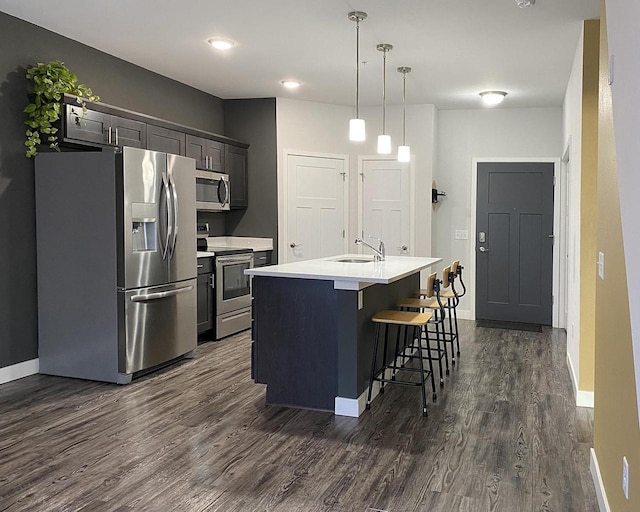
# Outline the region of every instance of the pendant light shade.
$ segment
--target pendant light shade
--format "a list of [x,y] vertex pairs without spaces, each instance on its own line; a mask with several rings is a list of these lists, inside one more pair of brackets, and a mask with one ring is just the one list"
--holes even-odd
[[378,135],[377,144],[377,154],[391,154],[391,139],[390,135],[382,134]]
[[391,137],[386,134],[386,61],[387,53],[394,47],[390,44],[381,43],[377,45],[376,50],[383,52],[383,107],[382,111],[383,115],[382,130],[382,134],[378,136],[377,147],[377,154],[391,154]]
[[355,118],[350,120],[349,125],[349,140],[357,142],[365,141],[366,139],[365,121],[363,119]]
[[397,160],[400,162],[410,162],[411,158],[410,149],[410,147],[405,145],[400,145],[402,146],[398,146],[398,156]]
[[356,117],[350,120],[349,127],[349,138],[351,141],[360,142],[366,140],[365,121],[359,118],[359,66],[360,62],[359,51],[359,23],[367,18],[367,13],[359,11],[353,11],[348,13],[348,19],[356,22]]
[[411,158],[410,147],[406,143],[406,75],[411,72],[411,67],[400,67],[396,70],[403,74],[403,128],[402,145],[398,147],[398,155],[397,160],[400,162],[410,162]]

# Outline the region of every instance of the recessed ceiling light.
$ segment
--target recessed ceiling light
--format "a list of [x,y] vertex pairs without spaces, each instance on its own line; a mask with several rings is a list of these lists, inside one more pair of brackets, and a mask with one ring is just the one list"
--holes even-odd
[[281,83],[284,87],[288,88],[293,89],[300,87],[302,84],[302,82],[295,80],[282,80]]
[[490,106],[494,106],[500,104],[504,99],[507,93],[503,91],[484,91],[479,93],[483,100],[486,105]]
[[525,8],[530,7],[534,5],[536,0],[515,0],[519,8]]
[[219,50],[227,50],[231,48],[235,45],[235,42],[231,40],[222,38],[213,38],[208,40],[208,43],[215,48]]

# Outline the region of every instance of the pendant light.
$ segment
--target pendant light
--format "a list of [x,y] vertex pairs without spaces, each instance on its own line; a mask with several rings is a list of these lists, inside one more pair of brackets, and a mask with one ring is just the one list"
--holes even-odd
[[356,22],[356,117],[350,120],[349,125],[349,139],[352,141],[363,141],[366,139],[365,126],[365,120],[359,118],[359,66],[360,62],[359,51],[359,23],[367,18],[367,13],[359,11],[353,11],[348,13],[348,19]]
[[411,67],[400,67],[396,70],[403,74],[403,112],[402,145],[398,147],[398,156],[397,160],[400,162],[410,162],[411,156],[410,151],[410,147],[406,143],[406,75],[411,72]]
[[383,108],[382,112],[383,116],[382,130],[382,134],[378,135],[377,146],[377,150],[378,154],[391,154],[391,137],[386,134],[386,61],[387,53],[394,47],[390,44],[382,44],[378,44],[376,48],[379,51],[383,52]]

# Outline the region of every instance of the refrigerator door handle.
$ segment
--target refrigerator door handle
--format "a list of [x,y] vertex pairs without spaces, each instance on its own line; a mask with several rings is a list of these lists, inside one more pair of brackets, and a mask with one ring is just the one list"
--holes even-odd
[[171,200],[170,196],[169,185],[164,174],[162,174],[162,189],[164,192],[165,198],[166,220],[166,235],[165,240],[161,247],[161,253],[163,260],[167,259],[169,248],[169,244],[170,238],[172,234],[171,221],[171,211],[170,204]]
[[169,175],[169,184],[171,188],[172,203],[173,217],[173,237],[170,248],[169,259],[173,259],[177,242],[178,232],[178,203],[177,190],[175,182],[173,179],[172,175]]
[[134,295],[130,298],[131,302],[143,302],[160,299],[167,298],[194,290],[192,285],[172,290],[162,292],[158,292],[146,294],[142,294]]

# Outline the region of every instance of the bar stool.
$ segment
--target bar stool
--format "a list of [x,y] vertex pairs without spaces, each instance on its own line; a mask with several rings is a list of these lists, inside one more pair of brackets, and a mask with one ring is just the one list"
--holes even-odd
[[[408,298],[398,301],[397,306],[402,310],[417,310],[421,313],[431,309],[434,313],[428,325],[435,325],[436,344],[436,348],[429,347],[429,356],[432,361],[437,360],[439,368],[440,382],[441,388],[444,384],[442,360],[444,356],[446,367],[446,374],[449,375],[449,362],[444,337],[444,321],[445,315],[444,306],[439,300],[415,298]],[[411,351],[415,348],[413,343],[409,347]],[[442,325],[443,336],[440,335],[440,328]],[[430,333],[426,331],[426,337]]]
[[[403,325],[406,329],[413,328],[413,337],[420,340],[422,331],[432,317],[432,313],[420,313],[404,311],[385,310],[377,313],[371,319],[376,325],[375,343],[372,360],[366,409],[370,409],[371,398],[374,380],[380,382],[380,394],[384,394],[384,384],[399,384],[421,387],[423,416],[427,416],[425,378],[430,375],[435,396],[435,385],[431,360],[422,355],[422,343],[418,343],[418,354],[419,368],[398,367],[396,363],[399,350],[395,351],[392,362],[387,364],[388,331],[390,325],[397,325],[399,330]],[[396,379],[395,373],[401,370],[421,373],[419,382]],[[383,325],[385,329],[384,338],[382,369],[377,367],[378,349]],[[424,358],[429,360],[429,371],[425,372],[424,365]],[[386,372],[389,368],[392,372],[392,379],[386,379]]]
[[[463,281],[462,276],[462,272],[464,267],[460,264],[459,260],[456,260],[452,263],[451,268],[453,276],[453,280],[451,281],[452,289],[459,302],[460,298],[466,295],[466,287]],[[457,354],[459,357],[460,355],[459,337],[457,336],[458,330],[457,312],[457,308],[454,308],[453,312],[456,332]],[[462,287],[462,293],[458,292],[455,287],[455,282],[458,278]]]
[[[451,357],[452,365],[455,366],[456,362],[456,345],[457,347],[457,355],[460,356],[457,317],[457,307],[460,301],[460,296],[457,292],[454,285],[455,275],[452,269],[453,264],[443,269],[443,277],[442,281],[444,289],[452,286],[450,290],[445,289],[440,293],[440,297],[446,300],[446,304],[442,310],[443,314],[445,309],[450,312],[448,320],[449,330],[445,328],[444,318],[441,319],[443,330],[443,336],[445,344],[445,352],[446,350],[446,343],[451,343]],[[432,290],[428,287],[425,289],[421,289],[416,292],[417,297],[427,297]],[[440,309],[440,303],[432,301],[429,307],[432,309]],[[459,267],[459,261],[454,263]]]

